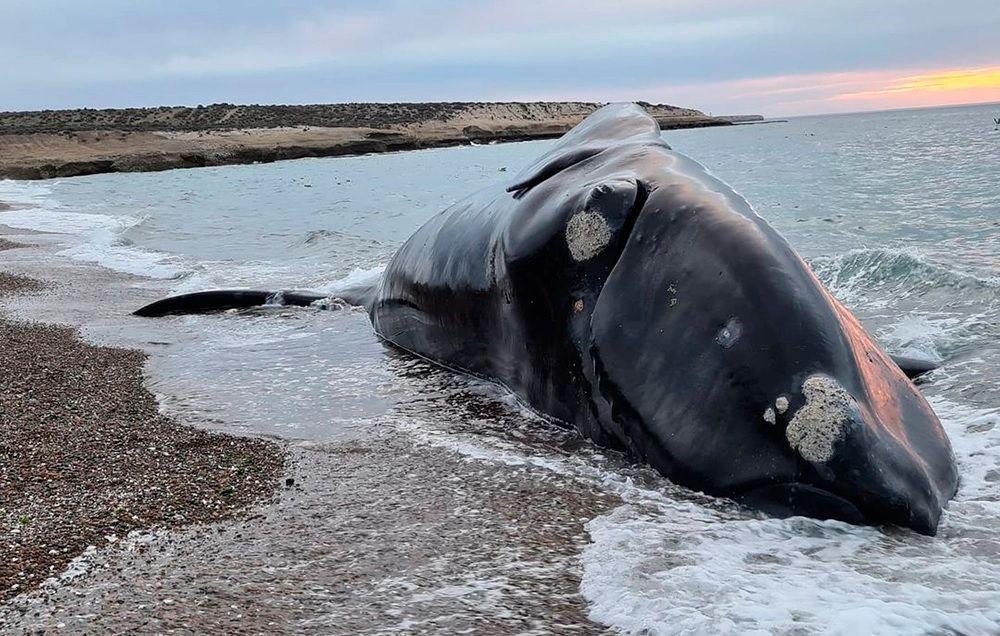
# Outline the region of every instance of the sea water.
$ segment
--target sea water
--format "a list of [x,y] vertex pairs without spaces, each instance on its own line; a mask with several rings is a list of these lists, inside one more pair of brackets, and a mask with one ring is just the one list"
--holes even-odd
[[[572,569],[591,620],[628,633],[995,633],[1000,631],[1000,255],[1000,135],[991,123],[997,107],[969,107],[800,118],[781,123],[667,132],[667,141],[734,187],[809,261],[824,282],[890,351],[935,359],[944,365],[921,386],[953,441],[962,481],[934,539],[890,527],[860,527],[801,518],[769,519],[673,485],[652,472],[553,428],[495,389],[426,368],[378,343],[362,311],[294,309],[164,319],[156,328],[171,344],[154,351],[147,368],[150,383],[167,412],[184,421],[233,431],[330,444],[363,438],[378,427],[495,467],[497,474],[552,474],[619,502],[608,512],[586,520],[587,541],[558,567]],[[148,296],[218,287],[299,288],[334,292],[344,285],[375,280],[398,246],[422,223],[456,199],[513,174],[552,145],[535,142],[139,174],[111,174],[43,182],[0,181],[0,199],[16,207],[0,214],[0,224],[55,234],[60,259],[137,275],[130,284]],[[478,600],[483,614],[501,611],[488,580],[458,588],[442,578],[440,588]],[[135,328],[122,313],[122,329]]]

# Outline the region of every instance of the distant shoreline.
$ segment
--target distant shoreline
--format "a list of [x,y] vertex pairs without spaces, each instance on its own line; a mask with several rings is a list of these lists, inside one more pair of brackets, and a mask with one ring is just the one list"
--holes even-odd
[[[195,108],[177,107],[105,110],[90,109],[0,113],[0,178],[43,179],[115,172],[139,172],[235,164],[266,163],[288,159],[353,155],[432,148],[481,143],[510,142],[554,138],[563,134],[603,104],[585,102],[475,103],[377,104],[339,104],[308,106],[241,106],[222,104]],[[762,119],[758,116],[712,117],[694,109],[642,103],[664,130],[728,125]]]

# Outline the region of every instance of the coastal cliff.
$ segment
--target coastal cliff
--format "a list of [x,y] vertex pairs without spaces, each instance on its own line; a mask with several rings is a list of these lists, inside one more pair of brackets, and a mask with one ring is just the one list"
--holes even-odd
[[[0,178],[40,179],[110,172],[133,172],[274,161],[288,159],[386,152],[467,144],[529,140],[558,137],[604,104],[585,102],[470,102],[466,103],[367,103],[291,106],[275,106],[219,104],[207,106],[93,110],[89,109],[0,113]],[[642,103],[664,130],[733,124],[726,117],[709,117],[700,111],[666,105]]]

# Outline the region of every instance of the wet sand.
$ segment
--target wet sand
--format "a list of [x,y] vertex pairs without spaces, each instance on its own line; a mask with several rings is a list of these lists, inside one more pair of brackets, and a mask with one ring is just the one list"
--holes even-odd
[[578,554],[588,539],[583,524],[611,504],[567,480],[546,475],[544,470],[509,472],[487,462],[468,462],[452,453],[393,436],[335,445],[297,446],[292,450],[295,486],[249,520],[147,537],[92,558],[89,573],[42,597],[37,594],[17,598],[4,618],[14,629],[32,630],[61,624],[70,631],[84,633],[258,633],[281,634],[436,633],[602,633],[605,629],[586,619],[587,607],[579,593]]
[[[23,247],[25,246],[22,244],[7,240],[7,239],[0,238],[0,251],[1,251]],[[16,291],[15,289],[11,291]]]
[[[106,547],[133,531],[215,521],[233,517],[250,506],[270,499],[283,470],[284,456],[281,445],[259,439],[226,436],[184,426],[159,415],[155,399],[143,386],[142,369],[146,356],[140,351],[91,346],[81,341],[73,329],[0,317],[0,494],[0,601],[36,588],[47,578],[61,574],[68,564],[90,546]],[[52,284],[0,271],[0,296],[42,292]],[[18,244],[3,239],[0,250],[17,249]]]
[[[211,445],[179,444],[179,438],[260,443],[185,428],[143,410],[156,407],[148,393],[138,396],[147,424],[140,430],[122,428],[137,437],[138,448],[170,448],[182,469],[167,498],[143,488],[142,473],[132,470],[131,437],[107,446],[114,473],[93,472],[99,486],[67,477],[46,501],[62,524],[46,546],[86,532],[123,498],[144,523],[98,524],[52,564],[61,581],[8,599],[0,608],[0,622],[7,632],[231,634],[483,633],[578,634],[604,633],[606,628],[589,620],[587,603],[580,593],[580,554],[590,540],[585,524],[622,503],[598,484],[530,463],[514,465],[495,459],[474,459],[423,434],[442,427],[465,427],[459,434],[488,436],[524,427],[524,416],[464,389],[460,379],[405,357],[397,358],[397,373],[427,391],[393,414],[369,436],[336,444],[288,440],[286,472],[267,482],[280,485],[273,501],[218,521],[176,503],[187,500],[190,478],[200,475],[199,457],[220,462]],[[2,268],[60,282],[39,294],[7,298],[8,311],[81,325],[88,340],[115,341],[123,308],[147,300],[141,280],[56,259],[44,248],[48,235],[11,237],[43,246],[15,251]],[[28,325],[20,355],[32,361],[57,346],[64,361],[98,355],[103,367],[115,365],[130,394],[142,390],[138,370],[143,354],[125,350],[90,347],[74,339],[70,329]],[[89,375],[36,407],[39,414],[55,414],[93,393],[115,395]],[[566,431],[541,429],[529,421],[526,434],[537,435],[539,452],[571,456],[579,450],[579,437]],[[24,438],[18,445],[62,457],[84,458],[70,431],[53,439]],[[246,490],[220,497],[227,469],[193,480],[200,497],[225,504]],[[203,523],[181,524],[143,504],[137,493],[161,496],[157,501]],[[59,376],[60,365],[44,363],[36,369]],[[399,421],[411,422],[414,430],[399,430]]]

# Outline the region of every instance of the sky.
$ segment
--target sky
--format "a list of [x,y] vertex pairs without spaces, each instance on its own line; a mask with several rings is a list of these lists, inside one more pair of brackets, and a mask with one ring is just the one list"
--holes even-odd
[[758,114],[780,116],[1000,101],[1000,0],[610,0],[602,3],[583,0],[313,0],[0,0],[0,110],[242,103],[319,103],[361,101],[641,100],[687,106],[718,114]]

